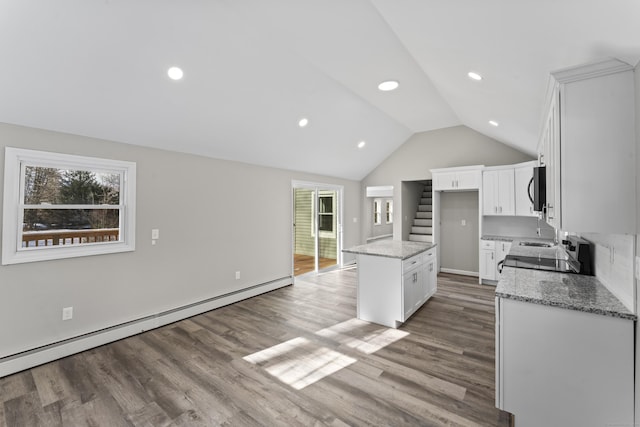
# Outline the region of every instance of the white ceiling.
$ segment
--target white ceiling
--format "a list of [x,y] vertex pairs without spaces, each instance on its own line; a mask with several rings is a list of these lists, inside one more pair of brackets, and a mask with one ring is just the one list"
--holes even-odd
[[[226,159],[360,180],[414,133],[463,124],[527,153],[534,154],[549,71],[611,56],[635,65],[640,59],[640,2],[636,0],[587,1],[575,0],[105,0],[0,0],[0,122],[5,122]],[[378,83],[386,79],[400,80],[400,89],[384,93],[377,90]],[[182,67],[185,79],[174,83],[165,72],[172,64]],[[485,76],[481,82],[471,81],[466,75],[471,69]],[[301,117],[309,117],[310,125],[301,130],[296,124]],[[487,120],[498,120],[500,127],[492,127]],[[362,150],[356,146],[361,139],[367,142]]]

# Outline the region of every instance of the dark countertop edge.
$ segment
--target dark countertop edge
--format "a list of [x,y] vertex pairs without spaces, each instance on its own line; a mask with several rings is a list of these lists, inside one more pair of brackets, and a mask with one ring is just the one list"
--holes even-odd
[[558,302],[551,301],[508,294],[496,291],[495,295],[498,297],[522,302],[531,303],[548,306],[572,310],[582,312],[624,319],[626,320],[637,321],[637,316],[631,313],[626,313],[615,311],[605,310],[593,307],[580,306],[580,307]]
[[[350,253],[358,255],[376,256],[381,257],[405,260],[434,248],[438,245],[434,243],[427,243],[431,246],[426,247],[428,248],[418,250],[409,255],[405,256],[396,256],[388,254],[374,253],[369,253],[361,251],[349,249],[343,249],[342,252],[346,253]],[[419,242],[411,242],[414,243],[421,243]]]

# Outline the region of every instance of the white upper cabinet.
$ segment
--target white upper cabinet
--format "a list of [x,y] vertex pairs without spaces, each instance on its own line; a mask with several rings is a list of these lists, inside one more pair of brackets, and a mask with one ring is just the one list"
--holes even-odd
[[634,71],[631,65],[612,59],[601,62],[554,72],[549,94],[547,119],[540,138],[539,150],[541,163],[546,166],[547,200],[545,217],[548,223],[559,230],[576,232],[636,233],[636,190],[635,167],[636,151],[635,140]]
[[481,171],[484,166],[478,165],[480,166],[457,167],[431,170],[432,175],[433,189],[435,191],[449,191],[476,190],[480,188],[481,182]]
[[539,215],[533,209],[533,204],[529,196],[533,197],[532,188],[530,188],[530,184],[533,178],[533,169],[536,162],[531,162],[528,164],[514,167],[515,193],[515,216],[529,216],[536,217]]
[[505,168],[507,169],[485,170],[482,175],[483,177],[483,215],[515,215],[514,186],[514,168]]

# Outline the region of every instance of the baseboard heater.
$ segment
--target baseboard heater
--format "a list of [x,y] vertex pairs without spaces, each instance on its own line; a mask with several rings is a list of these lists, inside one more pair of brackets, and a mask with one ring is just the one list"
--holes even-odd
[[0,358],[0,377],[2,377],[80,352],[128,337],[194,316],[224,306],[292,284],[292,276],[282,278],[263,283],[190,304],[84,334]]

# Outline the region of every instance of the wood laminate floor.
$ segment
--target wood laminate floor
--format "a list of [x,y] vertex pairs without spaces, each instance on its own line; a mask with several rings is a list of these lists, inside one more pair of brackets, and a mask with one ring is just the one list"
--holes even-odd
[[0,426],[336,426],[359,425],[390,426],[509,426],[509,417],[494,408],[494,325],[493,288],[478,286],[475,279],[443,274],[438,277],[438,293],[397,331],[355,319],[355,268],[322,274],[291,286],[132,337],[0,379]]
[[[294,254],[294,275],[297,276],[311,272],[315,271],[315,258],[311,256],[299,254]],[[329,267],[336,266],[337,262],[336,258],[325,258],[321,257],[318,259],[319,271]]]

